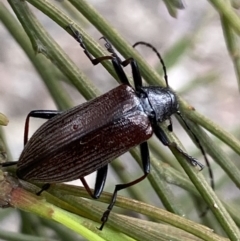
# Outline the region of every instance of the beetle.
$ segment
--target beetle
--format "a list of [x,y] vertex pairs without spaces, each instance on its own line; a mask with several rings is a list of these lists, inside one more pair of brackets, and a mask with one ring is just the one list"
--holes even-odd
[[[187,128],[189,128],[182,116],[179,110],[179,104],[176,94],[168,87],[167,73],[165,65],[160,55],[152,45],[144,42],[137,42],[133,47],[143,44],[153,49],[157,54],[162,64],[167,87],[153,86],[143,86],[141,76],[138,65],[135,59],[131,58],[122,61],[116,53],[107,39],[103,37],[106,42],[105,47],[112,55],[93,58],[87,49],[79,32],[70,25],[68,27],[74,38],[78,41],[84,52],[91,62],[96,65],[105,60],[111,60],[118,77],[122,84],[106,93],[94,99],[65,111],[43,110],[35,110],[30,112],[26,119],[24,137],[24,148],[21,154],[18,162],[8,162],[1,165],[4,166],[17,164],[17,169],[16,173],[18,178],[29,181],[36,181],[45,184],[38,194],[47,189],[50,183],[54,183],[65,182],[80,179],[86,189],[92,198],[99,198],[103,190],[107,176],[108,164],[114,159],[126,152],[131,148],[139,145],[142,162],[143,172],[142,176],[128,183],[116,185],[112,197],[110,204],[101,219],[102,223],[99,229],[102,230],[115,203],[118,191],[136,184],[146,178],[150,171],[150,162],[149,151],[147,140],[154,134],[165,145],[176,149],[193,166],[197,166],[202,170],[204,166],[194,158],[181,149],[176,143],[169,141],[167,135],[158,124],[163,122],[169,120],[168,130],[172,131],[171,115],[177,114],[181,117]],[[31,117],[49,119],[28,139],[29,121]],[[87,183],[84,177],[95,171],[97,172],[94,191],[92,192]],[[131,66],[135,88],[131,87],[123,68],[129,64]],[[192,132],[206,160],[207,159],[205,153],[196,136]]]

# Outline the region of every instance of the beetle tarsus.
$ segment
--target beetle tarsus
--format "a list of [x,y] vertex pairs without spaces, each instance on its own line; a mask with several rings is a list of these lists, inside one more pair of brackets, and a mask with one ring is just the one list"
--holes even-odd
[[105,42],[105,44],[104,45],[108,52],[109,52],[114,55],[114,56],[118,58],[118,57],[114,49],[113,49],[112,45],[105,36],[103,36],[99,39],[103,39]]
[[201,163],[197,161],[198,160],[194,158],[196,163],[196,165],[198,165],[200,169],[200,171],[202,171],[204,167],[205,166]]
[[67,28],[70,29],[73,35],[73,36],[78,43],[79,43],[82,48],[83,48],[84,52],[89,59],[92,63],[94,65],[96,65],[105,60],[109,60],[113,59],[113,56],[103,56],[95,58],[93,57],[87,49],[87,48],[84,43],[83,39],[81,35],[77,30],[72,27],[72,25],[68,25]]
[[35,194],[38,196],[40,196],[42,192],[48,190],[50,188],[50,184],[48,183],[47,183],[43,185],[40,191]]
[[102,230],[104,226],[108,219],[109,215],[111,211],[112,210],[108,209],[103,213],[101,220],[102,224],[101,225],[99,228],[99,230]]
[[73,36],[78,43],[80,44],[83,49],[86,49],[84,42],[83,44],[83,39],[81,34],[75,29],[74,29],[72,25],[68,25],[67,28],[72,31]]
[[10,166],[15,165],[19,162],[16,161],[12,161],[14,162],[6,162],[0,163],[1,168],[2,167],[6,167]]
[[170,144],[168,145],[173,147],[188,160],[192,166],[199,166],[200,168],[200,172],[204,167],[204,165],[197,161],[198,160],[189,155],[180,148],[175,142],[170,142],[172,143],[168,143]]

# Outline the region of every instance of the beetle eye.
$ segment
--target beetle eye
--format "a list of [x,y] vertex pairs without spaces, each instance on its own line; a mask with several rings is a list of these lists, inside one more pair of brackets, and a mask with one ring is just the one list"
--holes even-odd
[[139,97],[142,98],[148,98],[147,94],[142,90],[140,89],[139,93]]

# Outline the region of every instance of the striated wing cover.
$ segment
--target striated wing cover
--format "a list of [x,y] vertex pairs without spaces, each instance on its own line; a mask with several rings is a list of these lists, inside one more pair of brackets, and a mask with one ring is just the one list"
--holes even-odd
[[105,94],[97,98],[66,111],[52,118],[45,123],[35,132],[26,145],[20,157],[18,164],[18,176],[23,179],[49,183],[69,181],[74,180],[92,173],[127,151],[131,148],[141,143],[151,137],[152,133],[151,125],[147,116],[143,111],[140,102],[133,89],[126,85],[121,85]]

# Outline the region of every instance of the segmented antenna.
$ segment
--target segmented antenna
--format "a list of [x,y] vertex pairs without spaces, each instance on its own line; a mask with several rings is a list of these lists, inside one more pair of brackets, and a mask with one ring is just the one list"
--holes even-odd
[[148,43],[147,42],[139,41],[140,42],[136,42],[133,46],[134,49],[137,45],[144,45],[150,48],[155,52],[159,59],[161,64],[162,64],[163,69],[164,73],[164,77],[166,84],[167,87],[169,87],[168,83],[168,79],[166,67],[164,62],[160,54],[155,47]]
[[[206,165],[208,168],[209,175],[210,179],[210,184],[213,190],[215,189],[214,179],[212,169],[209,161],[204,150],[204,149],[196,135],[193,132],[183,117],[180,111],[177,112],[177,113],[182,120],[185,125],[189,131],[190,131],[196,142],[204,158]],[[134,44],[133,47],[135,47],[138,45],[144,45],[150,48],[155,52],[159,59],[161,64],[162,64],[164,74],[164,78],[166,83],[166,86],[169,87],[168,83],[168,79],[166,67],[162,58],[160,54],[155,47],[148,43],[147,42],[139,41]],[[209,209],[209,207],[207,207],[206,210],[203,211],[200,216],[201,217],[205,216],[205,215]],[[170,117],[169,122],[170,120],[170,125],[168,126],[168,130],[171,131],[172,131],[172,121]]]

